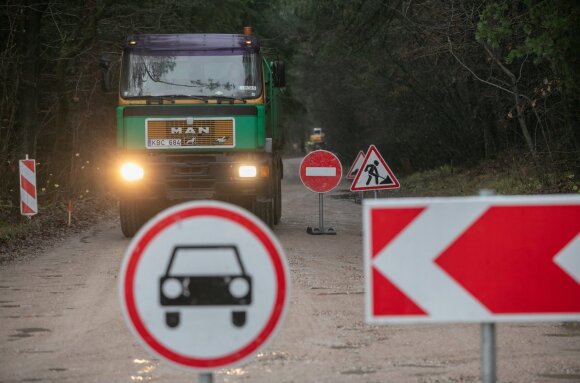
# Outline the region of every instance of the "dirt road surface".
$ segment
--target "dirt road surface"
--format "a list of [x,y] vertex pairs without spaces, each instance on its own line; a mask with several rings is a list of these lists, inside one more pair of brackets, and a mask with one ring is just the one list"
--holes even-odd
[[[274,340],[250,362],[242,367],[215,371],[215,382],[479,382],[480,346],[480,325],[371,326],[364,323],[361,206],[341,197],[347,194],[348,185],[344,184],[325,198],[325,222],[337,229],[337,236],[309,236],[304,229],[318,224],[318,196],[303,187],[298,178],[299,159],[286,160],[283,188],[283,220],[274,230],[285,250],[291,270],[292,286],[291,304],[283,326]],[[33,251],[0,268],[0,382],[196,382],[197,374],[167,366],[141,348],[129,332],[121,315],[118,293],[118,274],[121,260],[129,241],[122,237],[117,219],[113,217],[102,221],[86,232],[70,237],[47,250]],[[576,324],[547,323],[498,324],[497,329],[498,382],[580,382],[580,327]]]

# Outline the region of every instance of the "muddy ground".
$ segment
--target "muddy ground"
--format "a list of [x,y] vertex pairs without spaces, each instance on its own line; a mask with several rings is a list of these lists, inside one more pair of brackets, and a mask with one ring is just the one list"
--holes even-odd
[[[274,230],[285,250],[291,270],[292,292],[288,314],[277,336],[253,359],[243,366],[215,371],[215,382],[479,382],[480,346],[480,328],[478,324],[442,325],[377,326],[365,324],[363,314],[364,304],[361,221],[361,206],[349,198],[347,183],[325,197],[325,222],[337,230],[337,236],[309,236],[305,227],[318,224],[318,196],[303,187],[297,177],[298,159],[286,160],[286,175],[283,185],[283,220]],[[156,382],[197,381],[196,374],[168,366],[143,350],[127,329],[121,314],[117,286],[120,263],[129,241],[122,237],[117,217],[109,215],[85,231],[71,235],[39,250],[33,246],[23,255],[0,266],[0,382]],[[497,325],[498,382],[580,382],[580,325],[559,323],[517,323]]]

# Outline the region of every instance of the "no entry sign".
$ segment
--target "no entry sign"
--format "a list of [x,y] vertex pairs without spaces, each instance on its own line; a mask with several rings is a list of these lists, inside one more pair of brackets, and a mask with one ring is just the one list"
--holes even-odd
[[255,354],[274,334],[279,327],[286,311],[289,298],[289,277],[287,264],[282,248],[270,230],[258,219],[244,210],[232,205],[220,202],[202,201],[181,204],[163,211],[146,224],[133,239],[125,255],[120,275],[120,299],[125,319],[130,329],[148,351],[175,365],[201,371],[208,371],[238,364]]
[[300,165],[300,178],[304,185],[313,192],[322,193],[328,192],[332,190],[340,183],[342,176],[342,166],[338,158],[331,152],[323,150],[318,150],[310,153],[304,157]]
[[580,196],[520,196],[513,197],[434,198],[364,201],[363,219],[366,290],[366,315],[369,322],[379,323],[460,322],[487,322],[533,320],[580,320]]

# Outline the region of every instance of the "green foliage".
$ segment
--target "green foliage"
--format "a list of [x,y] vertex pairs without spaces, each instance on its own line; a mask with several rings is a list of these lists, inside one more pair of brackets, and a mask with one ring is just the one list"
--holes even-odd
[[[523,95],[521,110],[543,162],[577,178],[564,178],[572,191],[577,186],[580,130],[579,125],[580,10],[577,0],[494,0],[485,2],[468,0],[437,1],[333,0],[143,0],[78,2],[71,0],[27,2],[8,0],[0,10],[0,139],[0,179],[13,181],[0,184],[0,200],[17,205],[17,161],[26,151],[42,163],[38,184],[56,199],[103,192],[110,186],[110,177],[87,166],[108,170],[114,157],[116,93],[100,93],[100,57],[107,56],[117,74],[121,49],[127,35],[135,33],[186,33],[207,32],[238,33],[245,24],[252,24],[268,54],[287,60],[288,85],[283,94],[283,122],[289,148],[298,153],[313,126],[324,128],[330,149],[346,160],[375,143],[398,175],[428,168],[443,172],[472,164],[521,146],[523,141],[516,122],[513,95],[489,85],[489,81],[503,87],[511,81],[483,47],[489,48],[517,78],[518,91]],[[35,20],[39,15],[36,36],[30,22]],[[82,162],[74,154],[82,153]]]
[[573,87],[577,82],[580,53],[580,9],[577,1],[571,0],[546,1],[542,0],[525,0],[520,3],[507,2],[503,1],[488,2],[479,19],[475,36],[478,42],[495,49],[500,49],[505,52],[505,62],[510,64],[529,56],[533,59],[535,64],[548,63],[556,74],[562,77],[565,86]]
[[513,32],[512,29],[511,21],[508,14],[508,3],[504,2],[494,2],[485,7],[480,17],[475,35],[476,40],[493,48],[498,48],[505,43],[506,40],[510,38]]

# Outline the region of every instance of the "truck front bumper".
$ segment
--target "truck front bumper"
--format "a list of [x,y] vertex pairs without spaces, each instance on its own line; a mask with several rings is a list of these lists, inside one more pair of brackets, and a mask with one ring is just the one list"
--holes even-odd
[[[161,155],[157,154],[143,157],[131,158],[133,162],[138,163],[143,169],[143,178],[139,180],[128,182],[121,179],[118,192],[121,198],[145,200],[159,200],[174,201],[204,199],[234,200],[270,196],[272,192],[270,178],[272,171],[271,158],[267,155],[259,153],[248,155],[199,155],[181,154]],[[241,177],[239,172],[240,166],[255,166],[256,172],[256,177]]]

